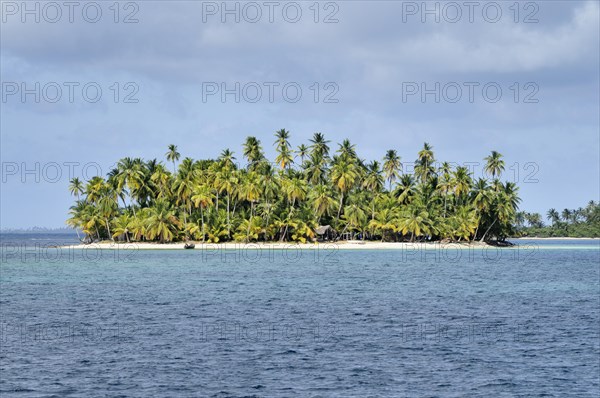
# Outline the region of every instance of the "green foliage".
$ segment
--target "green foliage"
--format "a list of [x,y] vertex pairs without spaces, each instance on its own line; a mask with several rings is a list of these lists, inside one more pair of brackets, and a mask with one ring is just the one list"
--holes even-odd
[[576,209],[565,209],[560,213],[554,209],[547,210],[546,219],[551,224],[545,225],[541,214],[537,213],[518,212],[516,218],[516,224],[517,236],[526,237],[565,237],[588,238],[595,238],[600,237],[600,204],[592,200],[584,208],[580,207]]
[[[165,161],[172,163],[173,171],[157,159],[122,158],[106,177],[97,176],[86,182],[74,178],[68,189],[76,199],[66,224],[84,231],[87,239],[114,239],[122,241],[150,241],[167,242],[191,239],[206,242],[292,241],[305,243],[317,239],[316,230],[319,225],[331,225],[338,237],[387,241],[451,240],[456,241],[504,239],[517,231],[522,214],[517,212],[519,200],[515,184],[499,181],[505,165],[501,155],[495,151],[486,158],[485,170],[494,180],[479,179],[475,181],[467,168],[446,163],[436,164],[432,145],[425,143],[414,163],[414,174],[404,174],[400,156],[395,149],[388,150],[380,161],[367,162],[359,156],[355,145],[346,139],[333,151],[322,133],[316,133],[309,142],[292,149],[289,130],[281,129],[275,133],[274,145],[277,155],[272,165],[265,157],[262,144],[257,137],[248,137],[243,144],[243,156],[249,163],[244,169],[237,167],[235,154],[227,148],[215,159],[194,160],[188,157],[182,159],[176,145],[169,145]],[[573,211],[568,211],[570,233],[589,233],[578,226]],[[534,217],[529,220],[532,226],[540,226]]]

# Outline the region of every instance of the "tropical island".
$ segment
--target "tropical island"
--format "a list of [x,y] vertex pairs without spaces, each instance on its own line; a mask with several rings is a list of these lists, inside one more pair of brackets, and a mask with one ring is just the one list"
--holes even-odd
[[555,208],[549,209],[546,213],[546,218],[550,223],[550,225],[545,225],[541,213],[517,212],[516,217],[516,228],[520,237],[553,238],[596,238],[600,237],[600,204],[591,199],[585,207],[581,207],[574,209],[565,208],[559,213]]
[[437,161],[431,145],[425,143],[414,161],[414,173],[403,173],[403,162],[395,149],[388,150],[381,160],[366,161],[358,156],[355,146],[347,138],[333,150],[322,133],[315,133],[309,143],[300,145],[295,149],[290,145],[290,132],[282,128],[275,133],[276,158],[273,164],[265,157],[261,141],[253,136],[247,137],[243,146],[243,166],[237,163],[234,152],[226,148],[216,159],[195,160],[186,156],[178,165],[181,156],[175,145],[170,145],[165,155],[167,163],[154,159],[122,158],[106,177],[96,176],[87,181],[71,179],[69,189],[77,200],[70,210],[69,226],[83,232],[82,241],[145,242],[295,242],[302,243],[345,240],[393,242],[502,242],[517,233],[518,188],[514,182],[500,180],[505,167],[501,153],[494,151],[485,158],[484,171],[489,178],[475,178],[467,167]]

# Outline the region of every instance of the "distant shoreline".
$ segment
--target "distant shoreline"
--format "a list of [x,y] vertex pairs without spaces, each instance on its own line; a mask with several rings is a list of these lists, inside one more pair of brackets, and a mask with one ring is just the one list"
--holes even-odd
[[516,238],[509,238],[509,240],[599,240],[600,238],[596,237],[520,237]]

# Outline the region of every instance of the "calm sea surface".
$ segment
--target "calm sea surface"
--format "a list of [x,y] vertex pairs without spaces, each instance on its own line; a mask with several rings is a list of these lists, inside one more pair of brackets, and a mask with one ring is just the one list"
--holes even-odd
[[136,251],[134,246],[111,251],[53,249],[47,246],[77,242],[74,236],[3,234],[0,272],[0,395],[4,397],[37,397],[56,396],[99,397],[127,396],[140,397],[422,397],[511,397],[516,396],[597,397],[600,389],[600,241],[519,241],[519,248],[459,250],[451,245],[443,250],[337,251],[334,245],[318,251],[264,251],[250,250],[208,251]]

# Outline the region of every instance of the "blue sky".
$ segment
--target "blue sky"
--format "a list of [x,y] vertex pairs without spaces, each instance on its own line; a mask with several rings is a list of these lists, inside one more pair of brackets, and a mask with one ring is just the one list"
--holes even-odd
[[[359,1],[275,3],[271,9],[262,2],[227,2],[227,7],[235,13],[225,13],[220,2],[165,1],[121,2],[117,11],[113,2],[77,3],[71,11],[63,3],[27,2],[27,11],[20,2],[2,2],[1,49],[2,102],[0,115],[2,171],[0,210],[2,228],[63,226],[72,201],[67,190],[69,176],[92,177],[98,169],[105,173],[115,161],[124,156],[164,159],[167,144],[176,144],[184,157],[213,158],[224,148],[231,148],[241,162],[241,144],[248,134],[260,138],[269,156],[273,157],[273,133],[283,127],[291,131],[294,146],[304,143],[318,130],[334,143],[350,138],[364,159],[380,159],[387,149],[397,149],[405,165],[411,163],[425,140],[434,146],[437,160],[471,164],[476,175],[481,175],[480,161],[494,149],[505,155],[507,179],[519,183],[523,210],[544,212],[552,206],[558,209],[578,207],[599,196],[600,135],[599,130],[599,3],[595,1],[551,1],[529,2],[480,2],[470,11],[463,3],[429,2],[426,7],[434,13],[424,13],[421,2]],[[230,92],[222,100],[222,83]]]

